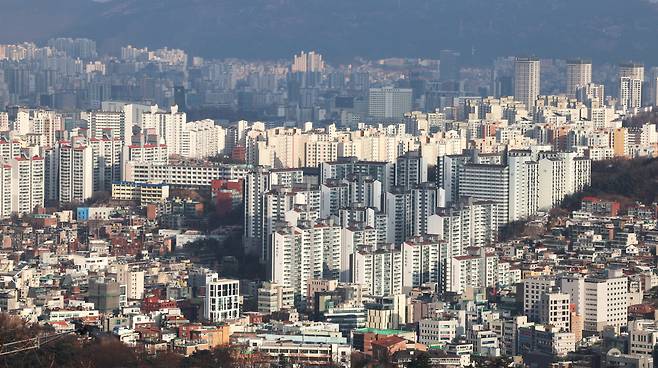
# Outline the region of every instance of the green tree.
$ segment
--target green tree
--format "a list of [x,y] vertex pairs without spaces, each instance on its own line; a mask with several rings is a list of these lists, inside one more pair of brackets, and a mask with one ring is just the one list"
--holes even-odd
[[432,366],[429,355],[426,353],[419,353],[409,364],[407,367],[410,368],[431,368]]

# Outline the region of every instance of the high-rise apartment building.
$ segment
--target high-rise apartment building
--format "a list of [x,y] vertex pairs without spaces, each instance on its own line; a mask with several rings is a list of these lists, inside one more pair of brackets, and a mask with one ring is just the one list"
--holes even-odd
[[510,150],[508,154],[509,180],[509,204],[510,218],[515,219],[525,219],[536,214],[538,207],[538,167],[537,162],[533,160],[531,151]]
[[296,73],[316,72],[320,72],[324,71],[325,66],[322,55],[314,51],[306,52],[302,51],[299,55],[294,55],[293,62],[291,68],[291,72]]
[[394,187],[385,194],[385,209],[387,216],[388,224],[387,228],[388,232],[387,237],[387,242],[396,244],[400,244],[413,234],[413,221],[412,200],[411,193],[402,187]]
[[460,53],[456,51],[452,50],[441,50],[439,57],[440,62],[439,65],[439,80],[442,82],[448,82],[450,81],[455,82],[459,81],[460,65],[459,63]]
[[412,210],[412,225],[413,229],[412,234],[415,236],[421,236],[428,233],[428,221],[432,215],[436,214],[437,208],[442,200],[441,198],[443,191],[438,188],[434,182],[426,182],[416,186],[411,190]]
[[321,218],[327,218],[330,216],[337,216],[341,208],[348,207],[350,203],[349,196],[349,189],[348,184],[334,179],[331,179],[320,185],[321,199]]
[[602,85],[591,83],[590,83],[576,87],[576,97],[578,101],[583,103],[587,105],[590,109],[596,109],[600,108],[605,105],[605,89],[604,85]]
[[622,109],[632,109],[642,107],[643,85],[645,78],[645,69],[643,64],[633,63],[625,63],[618,66],[618,92],[619,104]]
[[64,130],[64,119],[62,115],[54,111],[38,109],[19,109],[15,120],[13,129],[17,131],[21,135],[35,135],[39,137],[39,144],[45,147],[53,147],[57,139],[57,132]]
[[151,111],[145,112],[141,114],[141,127],[143,132],[151,133],[157,135],[160,139],[164,139],[164,142],[158,142],[167,144],[168,151],[168,155],[180,155],[182,151],[182,143],[183,127],[187,120],[186,113],[178,111],[178,106],[172,106],[168,112],[163,112],[159,110],[157,105],[151,107]]
[[402,255],[400,248],[391,248],[386,246],[375,250],[363,249],[353,254],[352,261],[352,282],[363,285],[363,291],[364,295],[379,296],[384,296],[397,295],[402,293],[403,287]]
[[385,87],[380,88],[372,88],[369,90],[368,103],[368,115],[377,119],[388,119],[401,120],[404,116],[404,114],[412,110],[412,89]]
[[5,163],[0,166],[0,218],[4,219],[10,217],[12,213],[12,169],[12,165]]
[[459,256],[455,256],[448,260],[447,268],[444,275],[445,286],[441,285],[441,290],[462,293],[468,288],[483,288],[496,286],[498,282],[498,256],[494,253],[488,253],[485,247],[480,247],[468,252],[469,253]]
[[619,104],[620,108],[624,110],[629,109],[639,109],[642,105],[642,101],[643,83],[641,79],[637,79],[629,77],[621,77],[619,81]]
[[382,191],[386,192],[390,188],[395,185],[395,165],[390,162],[385,162],[361,161],[354,157],[341,157],[334,161],[321,163],[320,168],[320,181],[323,182],[327,179],[331,178],[336,179],[344,179],[349,175],[353,174],[361,177],[366,176],[370,177],[382,183]]
[[307,53],[303,51],[298,55],[294,56],[290,70],[291,72],[288,76],[288,96],[289,100],[299,102],[301,106],[312,106],[314,100],[317,93],[317,88],[320,84],[325,67],[322,55],[312,51]]
[[440,157],[439,158],[437,168],[437,177],[438,185],[445,190],[445,198],[446,202],[457,202],[459,199],[459,183],[460,173],[464,165],[465,165],[471,161],[471,157],[468,155],[445,155]]
[[133,145],[124,146],[123,151],[123,161],[147,162],[157,164],[168,164],[167,147],[165,144],[135,144]]
[[93,196],[93,152],[92,148],[85,140],[80,137],[76,137],[73,141],[64,141],[57,144],[57,153],[59,188],[59,202],[85,201]]
[[300,170],[270,170],[259,166],[249,173],[245,178],[244,196],[245,214],[244,236],[245,246],[245,251],[250,254],[257,254],[263,258],[267,252],[262,249],[263,243],[263,225],[264,195],[271,189],[273,185],[290,186],[303,181],[303,172]]
[[352,175],[347,176],[343,181],[347,184],[348,190],[348,204],[360,204],[366,207],[373,208],[377,210],[381,210],[382,192],[382,184],[380,181],[368,176]]
[[514,96],[517,101],[523,102],[528,110],[532,110],[535,105],[537,97],[540,95],[540,60],[537,58],[519,58],[521,57],[515,59],[514,70]]
[[408,190],[419,184],[424,183],[427,181],[428,168],[426,160],[424,159],[419,151],[410,151],[397,158],[396,167],[396,185],[404,188]]
[[624,63],[619,65],[618,70],[618,75],[619,79],[624,78],[636,79],[644,82],[645,78],[645,69],[643,64],[633,63]]
[[272,238],[271,281],[284,286],[292,288],[297,296],[305,293],[310,279],[338,279],[340,275],[341,261],[341,227],[329,222],[316,224],[309,222],[303,222],[298,226],[282,227],[273,233]]
[[42,157],[33,157],[29,158],[24,156],[14,158],[10,161],[11,169],[11,208],[13,213],[22,214],[32,213],[35,208],[44,206],[45,175],[44,160]]
[[648,73],[646,83],[648,90],[644,94],[646,98],[646,105],[653,106],[658,106],[658,67],[652,67]]
[[496,217],[500,225],[516,220],[513,216],[518,211],[514,210],[510,211],[510,184],[509,167],[505,165],[489,164],[466,164],[460,172],[459,185],[459,197],[470,197],[474,199],[481,200],[491,201],[496,204]]
[[591,177],[591,160],[579,156],[574,152],[543,152],[538,155],[537,188],[537,208],[545,210],[550,209],[558,204],[567,196],[580,191],[590,185]]
[[403,288],[410,290],[415,287],[419,287],[425,283],[440,283],[442,280],[441,270],[443,265],[440,263],[446,259],[445,251],[446,243],[440,240],[439,236],[426,236],[410,238],[401,245],[402,257],[403,258],[402,265],[403,274],[402,279]]
[[127,145],[131,144],[132,134],[132,127],[126,122],[126,118],[123,111],[91,111],[81,113],[81,119],[88,122],[89,134],[89,138],[102,139],[105,137],[112,137],[118,139],[122,142]]
[[[273,186],[271,190],[263,194],[262,231],[261,237],[262,241],[260,251],[262,263],[269,263],[272,256],[272,235],[280,226],[293,225],[299,220],[308,220],[313,221],[318,219],[320,215],[321,201],[321,192],[317,186],[313,186],[301,184],[293,187],[279,186]],[[296,212],[294,216],[290,211]]]
[[497,217],[497,205],[491,201],[478,201],[464,198],[461,202],[453,204],[450,208],[438,208],[438,213],[429,219],[428,233],[437,235],[446,243],[445,254],[444,283],[443,287],[449,287],[450,281],[450,260],[454,257],[464,255],[468,247],[484,247],[495,241],[497,233],[498,222]]
[[184,157],[196,159],[201,159],[218,155],[224,151],[226,142],[226,131],[223,127],[216,125],[213,120],[208,119],[200,121],[190,122],[183,125],[181,136],[181,149],[180,154]]
[[113,182],[121,180],[122,170],[122,152],[124,142],[119,138],[113,138],[104,134],[101,138],[90,138],[88,142],[92,150],[93,174],[93,191],[96,192],[100,191],[111,192]]
[[566,93],[568,97],[575,98],[578,87],[586,86],[592,82],[592,65],[591,60],[576,59],[567,61],[566,82]]
[[[9,123],[9,116],[7,112],[0,112],[0,131],[8,131],[10,130]],[[1,109],[4,106],[0,106]]]

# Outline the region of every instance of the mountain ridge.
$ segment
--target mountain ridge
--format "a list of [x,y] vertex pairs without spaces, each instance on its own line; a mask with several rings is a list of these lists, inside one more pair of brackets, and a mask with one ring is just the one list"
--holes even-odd
[[317,49],[331,59],[342,61],[356,57],[379,58],[400,56],[415,57],[437,57],[440,49],[448,48],[457,49],[474,60],[485,61],[497,56],[522,54],[546,57],[571,57],[580,56],[615,62],[632,59],[658,64],[658,52],[652,47],[658,32],[658,7],[646,0],[557,0],[549,1],[527,0],[358,0],[241,0],[113,0],[101,2],[90,0],[6,0],[0,19],[6,30],[0,33],[0,42],[35,40],[41,42],[57,36],[86,37],[97,40],[101,49],[117,50],[121,45],[130,44],[155,48],[165,46],[182,48],[194,55],[211,57],[281,58],[303,49]]

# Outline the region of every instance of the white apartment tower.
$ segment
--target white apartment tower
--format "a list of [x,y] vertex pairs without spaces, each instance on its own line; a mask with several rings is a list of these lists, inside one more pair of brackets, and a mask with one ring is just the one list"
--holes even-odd
[[9,123],[9,117],[8,113],[4,112],[0,112],[0,131],[8,131],[10,130]]
[[0,164],[0,218],[7,218],[11,216],[12,210],[12,168],[11,164],[7,163]]
[[[303,171],[299,170],[271,170],[261,167],[257,167],[245,177],[244,198],[245,212],[244,239],[246,252],[250,254],[257,254],[264,257],[266,252],[262,248],[264,240],[263,237],[263,224],[264,198],[265,193],[269,191],[273,185],[291,186],[293,184],[303,182]],[[261,259],[264,263],[266,258]]]
[[124,112],[122,111],[93,111],[81,113],[81,118],[89,123],[89,138],[102,139],[105,137],[110,136],[119,139],[127,145],[131,143],[132,133],[132,127],[127,124]]
[[494,253],[487,253],[486,248],[480,247],[464,255],[452,257],[449,265],[450,269],[445,271],[445,290],[462,294],[467,288],[483,288],[496,286],[498,279],[498,256]]
[[449,258],[464,254],[464,250],[468,247],[483,247],[489,245],[495,241],[499,224],[497,206],[494,202],[477,200],[470,198],[466,198],[461,201],[448,208],[439,208],[437,214],[431,217],[428,233],[439,235],[448,245],[448,252],[446,256]]
[[262,226],[261,262],[268,263],[271,259],[271,253],[272,235],[281,225],[296,225],[297,221],[314,220],[320,218],[321,197],[320,190],[316,187],[300,185],[295,187],[275,186],[269,191],[263,195]]
[[537,58],[522,58],[520,57],[515,59],[514,70],[514,96],[517,101],[523,102],[530,112],[535,105],[536,100],[540,93],[540,60]]
[[35,134],[40,136],[41,144],[47,147],[53,147],[56,141],[56,132],[64,129],[64,127],[62,115],[53,111],[46,110],[20,109],[17,114],[16,120],[14,123],[14,129],[21,135]]
[[565,181],[565,168],[564,161],[554,157],[547,157],[539,160],[539,181],[538,185],[539,189],[539,197],[538,201],[540,209],[550,209],[559,204],[566,194]]
[[575,193],[590,185],[591,179],[591,160],[580,157],[574,152],[543,152],[538,155],[537,193],[538,195],[538,208],[544,210],[550,209],[557,205],[567,196]]
[[183,127],[187,120],[185,112],[179,112],[177,106],[172,106],[169,112],[163,112],[159,111],[158,106],[156,105],[152,107],[150,112],[146,112],[142,114],[141,127],[143,131],[155,133],[160,139],[164,139],[168,149],[168,155],[180,155],[182,151],[182,143]]
[[401,250],[384,246],[376,250],[361,250],[353,254],[352,261],[352,282],[363,285],[363,291],[364,295],[377,296],[388,296],[401,294],[403,286],[402,255]]
[[11,170],[11,208],[13,213],[24,214],[33,212],[35,208],[44,206],[44,189],[45,184],[44,177],[44,159],[41,157],[18,157],[10,160]]
[[292,288],[297,296],[307,291],[307,284],[310,279],[338,279],[341,266],[341,227],[330,223],[313,224],[312,222],[305,222],[299,226],[283,227],[274,232],[272,238],[271,281],[280,285]]
[[123,161],[147,162],[157,164],[168,164],[167,147],[165,144],[136,144],[132,145],[124,146],[123,151]]
[[537,162],[532,159],[532,155],[530,151],[525,151],[513,150],[508,152],[509,182],[509,218],[515,220],[525,219],[536,214],[538,207],[538,190],[537,183],[538,167]]
[[636,109],[642,107],[642,80],[638,79],[633,79],[629,77],[621,77],[619,84],[619,103],[621,108],[625,110],[628,109]]
[[0,158],[5,160],[9,160],[16,157],[19,157],[21,153],[21,145],[20,141],[7,139],[4,137],[0,137]]
[[412,238],[404,242],[401,247],[403,262],[402,266],[403,272],[402,283],[405,290],[410,290],[415,287],[419,287],[425,283],[440,283],[442,279],[441,274],[442,265],[441,264],[442,259],[445,259],[446,245],[438,236],[425,236]]
[[226,132],[224,128],[216,125],[213,120],[207,119],[205,120],[185,123],[182,130],[180,154],[185,157],[198,159],[215,156],[224,151],[226,143]]
[[93,196],[93,154],[92,149],[82,137],[78,137],[72,141],[59,142],[57,145],[57,152],[59,179],[59,202],[85,201]]
[[588,84],[576,87],[576,97],[578,101],[584,103],[591,109],[597,109],[603,107],[605,104],[605,86],[593,83],[588,83]]
[[619,85],[619,103],[622,109],[632,109],[642,107],[642,88],[645,78],[645,70],[644,65],[635,63],[625,63],[619,65],[618,69]]

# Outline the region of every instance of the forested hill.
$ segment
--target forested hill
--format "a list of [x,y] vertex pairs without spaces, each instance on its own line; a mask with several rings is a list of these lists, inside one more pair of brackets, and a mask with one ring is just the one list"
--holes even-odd
[[77,36],[97,39],[102,47],[112,49],[129,42],[138,46],[167,46],[184,48],[197,55],[216,57],[286,58],[302,49],[317,49],[336,60],[348,60],[356,56],[379,58],[392,56],[437,57],[439,49],[450,48],[457,49],[479,61],[490,61],[494,56],[505,55],[530,54],[547,57],[563,57],[584,56],[611,62],[633,59],[658,64],[658,49],[654,46],[658,33],[658,11],[656,5],[647,0],[333,0],[20,0],[2,0],[0,42],[31,40],[44,41],[52,36]]

